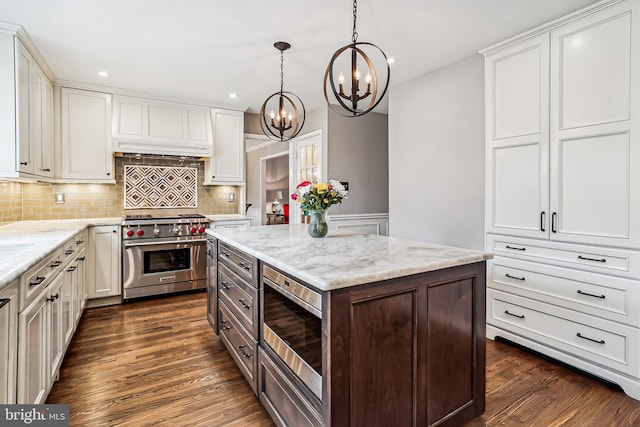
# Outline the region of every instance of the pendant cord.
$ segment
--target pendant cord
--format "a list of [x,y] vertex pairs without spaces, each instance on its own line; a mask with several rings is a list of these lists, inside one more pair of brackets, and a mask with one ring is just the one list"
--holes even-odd
[[283,89],[283,78],[284,74],[283,55],[283,51],[281,51],[281,62],[280,85],[280,91],[282,95]]
[[358,36],[356,24],[357,16],[357,0],[354,0],[353,5],[353,30],[352,39],[354,45],[357,41]]

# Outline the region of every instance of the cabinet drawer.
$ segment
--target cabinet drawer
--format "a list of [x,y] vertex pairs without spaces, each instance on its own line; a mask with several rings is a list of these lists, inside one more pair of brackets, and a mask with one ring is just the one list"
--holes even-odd
[[257,288],[258,284],[257,277],[258,263],[255,258],[237,249],[231,247],[223,243],[219,242],[218,255],[218,259],[239,275],[246,280],[253,286]]
[[638,329],[585,315],[499,291],[489,289],[487,293],[488,302],[487,323],[523,336],[549,346],[608,368],[636,377],[640,377],[639,365],[640,361],[640,334]]
[[324,425],[321,412],[318,408],[319,404],[313,405],[309,399],[300,392],[305,386],[292,384],[296,380],[290,378],[274,363],[266,352],[261,348],[258,355],[258,398],[278,425],[283,425],[301,427],[320,427]]
[[243,325],[254,337],[258,337],[258,323],[257,290],[248,284],[242,279],[223,264],[219,264],[218,275],[218,292],[219,298],[223,300],[227,306],[236,316]]
[[255,393],[257,390],[257,381],[255,374],[257,367],[257,342],[241,327],[239,322],[222,300],[219,300],[219,327],[220,337],[238,366],[244,376]]
[[75,235],[73,239],[74,249],[77,250],[84,246],[88,239],[88,235],[86,230],[83,231]]
[[57,275],[62,270],[61,267],[65,262],[66,258],[62,249],[55,250],[55,252],[48,256],[26,272],[21,276],[20,295],[20,312],[38,297],[38,296]]
[[577,269],[605,274],[611,274],[633,278],[640,278],[640,252],[636,251],[595,247],[528,239],[494,235],[487,235],[487,250],[497,256],[504,256],[537,262],[542,262]]
[[637,281],[547,265],[534,263],[503,257],[496,257],[487,262],[488,286],[494,288],[592,315],[627,324],[631,326],[640,327],[640,311],[637,303],[640,299],[640,285]]

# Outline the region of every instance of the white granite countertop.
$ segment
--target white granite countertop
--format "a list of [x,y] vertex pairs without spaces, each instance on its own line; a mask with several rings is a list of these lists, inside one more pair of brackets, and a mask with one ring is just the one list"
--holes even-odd
[[12,282],[29,269],[54,251],[66,241],[88,226],[121,224],[121,217],[116,218],[102,218],[70,220],[23,221],[0,226],[0,289]]
[[205,215],[209,220],[213,222],[220,221],[232,221],[247,220],[251,220],[253,217],[245,215],[237,214],[218,214],[216,215]]
[[473,263],[493,258],[491,254],[467,249],[362,233],[345,229],[337,230],[331,229],[325,238],[312,238],[307,234],[306,225],[272,225],[249,227],[245,230],[237,229],[210,229],[207,233],[244,251],[322,290],[330,290]]

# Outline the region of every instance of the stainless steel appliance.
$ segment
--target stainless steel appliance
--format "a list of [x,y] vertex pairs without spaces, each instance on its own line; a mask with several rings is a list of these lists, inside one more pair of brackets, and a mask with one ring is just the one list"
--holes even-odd
[[206,217],[196,214],[156,217],[149,215],[128,215],[123,217],[122,226],[122,294],[124,300],[189,290],[206,288],[206,271],[207,267],[205,230],[209,227],[209,221]]
[[318,399],[322,400],[322,296],[317,292],[297,282],[264,264],[263,271],[263,282],[261,303],[262,325],[262,339],[275,353],[313,393]]

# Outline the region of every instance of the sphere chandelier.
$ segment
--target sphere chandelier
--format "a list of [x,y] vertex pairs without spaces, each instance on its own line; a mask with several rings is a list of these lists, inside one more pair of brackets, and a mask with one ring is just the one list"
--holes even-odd
[[[390,77],[390,70],[385,53],[375,44],[357,41],[358,35],[356,26],[357,14],[357,0],[353,1],[353,24],[352,43],[337,50],[332,57],[324,76],[324,96],[330,108],[340,115],[348,117],[359,117],[373,110],[382,100],[388,88]],[[379,76],[376,72],[372,59],[374,55],[383,61],[386,69],[386,75]],[[334,69],[339,66],[347,66],[350,72],[350,78],[346,80],[342,69],[336,81]],[[364,94],[360,91],[361,78],[366,72]],[[333,95],[332,99],[338,102],[331,103],[329,94]],[[345,91],[345,83],[348,83],[348,87]],[[362,71],[359,67],[359,63],[363,66]],[[382,76],[383,85],[379,84]],[[378,90],[382,86],[383,91]]]
[[[280,90],[269,96],[263,104],[260,110],[260,125],[263,132],[270,139],[276,141],[287,141],[293,138],[299,134],[305,122],[305,110],[304,105],[299,97],[292,93],[283,90],[284,71],[283,58],[283,52],[292,46],[288,43],[283,41],[274,43],[274,47],[280,51],[281,59]],[[268,109],[270,111],[267,116]]]

